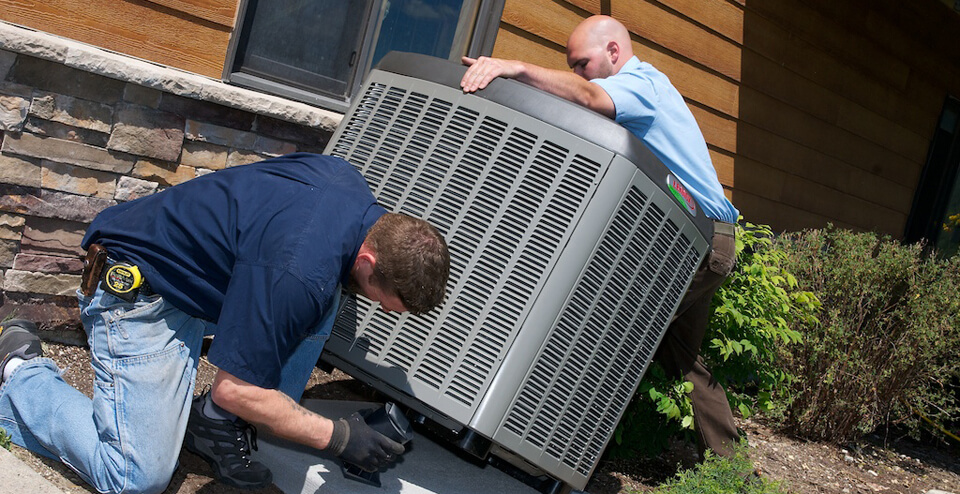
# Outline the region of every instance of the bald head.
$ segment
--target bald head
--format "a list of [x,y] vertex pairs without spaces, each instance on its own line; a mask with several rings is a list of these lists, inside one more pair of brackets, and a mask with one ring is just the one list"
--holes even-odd
[[595,15],[584,20],[572,32],[567,43],[567,56],[568,64],[577,74],[586,79],[605,78],[617,73],[622,67],[633,55],[629,32],[621,23],[609,16]]

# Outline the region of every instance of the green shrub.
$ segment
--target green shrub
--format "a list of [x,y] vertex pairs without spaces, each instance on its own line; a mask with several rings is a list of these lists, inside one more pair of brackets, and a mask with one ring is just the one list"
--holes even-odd
[[715,456],[710,450],[706,453],[704,461],[693,468],[678,473],[676,478],[668,481],[657,488],[654,492],[658,494],[786,494],[780,483],[771,481],[753,474],[753,467],[746,454],[746,446],[742,444],[736,447],[734,456],[728,458]]
[[672,437],[683,437],[692,440],[689,434],[693,429],[693,413],[689,394],[692,389],[693,384],[679,379],[667,377],[662,367],[658,363],[653,363],[642,380],[637,391],[615,431],[610,451],[612,457],[629,458],[638,455],[652,457],[666,450]]
[[[780,369],[777,346],[797,342],[801,335],[790,326],[799,320],[812,325],[820,302],[811,293],[801,290],[795,278],[782,268],[787,254],[773,244],[771,230],[766,226],[757,226],[747,223],[745,228],[737,226],[737,267],[714,297],[713,304],[715,310],[706,334],[701,352],[716,378],[725,384],[731,405],[747,416],[755,409],[768,410],[773,408],[780,390],[791,377]],[[650,367],[615,432],[611,453],[614,457],[629,457],[637,454],[652,455],[664,450],[670,437],[688,434],[693,428],[693,413],[689,397],[693,384],[666,375],[660,366],[655,364]]]
[[803,342],[782,353],[785,370],[797,377],[791,384],[791,403],[784,424],[803,437],[841,442],[853,439],[884,424],[902,423],[917,431],[920,419],[909,411],[911,405],[937,421],[960,419],[955,386],[960,373],[957,351],[960,344],[960,257],[944,260],[925,254],[922,245],[907,245],[869,233],[856,233],[831,227],[786,236],[780,244],[789,253],[789,268],[819,297],[825,307],[819,325],[803,325]]
[[779,395],[791,381],[792,376],[783,370],[780,360],[781,349],[788,345],[792,347],[801,341],[801,334],[796,328],[800,326],[815,326],[821,303],[814,294],[801,288],[796,278],[786,267],[787,253],[773,242],[773,236],[769,227],[764,225],[756,226],[748,223],[746,228],[737,228],[737,268],[717,292],[713,300],[714,310],[701,353],[716,379],[724,384],[732,407],[739,410],[743,416],[748,416],[756,410],[771,412],[776,406]]

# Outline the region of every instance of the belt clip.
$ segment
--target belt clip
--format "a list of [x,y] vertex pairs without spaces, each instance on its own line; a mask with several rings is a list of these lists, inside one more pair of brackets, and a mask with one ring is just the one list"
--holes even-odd
[[732,223],[728,223],[723,221],[718,220],[714,220],[714,233],[717,234],[730,236],[735,237],[736,231],[736,225]]
[[110,264],[104,272],[101,284],[101,288],[108,293],[112,294],[128,302],[131,302],[136,299],[139,289],[143,283],[143,278],[137,266],[122,262]]

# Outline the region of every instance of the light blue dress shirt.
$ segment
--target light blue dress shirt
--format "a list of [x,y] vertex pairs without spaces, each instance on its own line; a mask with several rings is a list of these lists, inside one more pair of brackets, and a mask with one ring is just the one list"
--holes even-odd
[[697,123],[682,97],[666,76],[648,63],[642,62],[634,56],[614,76],[590,81],[602,87],[614,102],[616,114],[614,120],[644,142],[649,149],[658,157],[689,191],[707,216],[713,219],[736,223],[739,212],[724,195],[723,190],[709,156],[705,141]]

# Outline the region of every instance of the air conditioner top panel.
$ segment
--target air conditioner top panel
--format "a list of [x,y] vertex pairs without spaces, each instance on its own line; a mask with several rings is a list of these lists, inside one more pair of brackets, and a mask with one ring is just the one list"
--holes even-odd
[[[665,165],[638,139],[623,127],[603,115],[523,83],[508,79],[499,78],[494,80],[484,89],[475,93],[476,96],[518,111],[625,157],[655,182],[668,196],[673,196],[666,178],[672,175]],[[461,64],[426,55],[392,51],[382,58],[375,69],[415,78],[458,89],[467,67]],[[706,239],[712,238],[713,224],[698,205],[692,219],[697,228]]]

